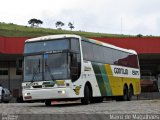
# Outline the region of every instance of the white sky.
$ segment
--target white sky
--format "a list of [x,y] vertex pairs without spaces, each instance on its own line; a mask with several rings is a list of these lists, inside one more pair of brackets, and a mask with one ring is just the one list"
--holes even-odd
[[28,25],[28,21],[32,18],[36,18],[41,20],[44,22],[42,26],[43,27],[51,28],[55,28],[55,22],[60,20],[66,24],[63,29],[68,29],[68,22],[73,22],[76,30],[95,32],[111,33],[116,34],[129,34],[134,35],[138,34],[149,35],[160,35],[160,0],[0,0],[0,22],[13,23],[23,25]]

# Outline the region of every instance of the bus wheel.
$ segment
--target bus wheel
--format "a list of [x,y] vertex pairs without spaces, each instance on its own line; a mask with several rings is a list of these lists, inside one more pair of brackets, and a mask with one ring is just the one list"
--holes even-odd
[[128,99],[128,101],[132,100],[133,92],[133,87],[131,85],[129,88],[128,95],[127,101]]
[[81,100],[81,103],[85,105],[88,105],[90,100],[90,91],[88,85],[86,85],[84,89],[84,96]]
[[122,101],[127,101],[128,97],[128,89],[126,85],[124,87],[122,99],[124,100]]
[[51,106],[51,100],[45,100],[45,105],[47,106]]

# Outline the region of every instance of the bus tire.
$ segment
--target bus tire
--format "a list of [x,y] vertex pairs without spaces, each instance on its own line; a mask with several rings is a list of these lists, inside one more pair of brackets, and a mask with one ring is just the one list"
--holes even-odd
[[132,97],[134,93],[133,91],[133,87],[131,86],[130,85],[128,92],[128,96],[127,100],[129,101],[132,100]]
[[51,106],[51,100],[45,100],[45,105],[47,106]]
[[123,101],[127,101],[128,97],[128,89],[126,85],[125,85],[123,90],[123,94],[122,99]]
[[90,91],[88,85],[85,85],[84,92],[84,96],[81,100],[81,103],[85,105],[88,105],[90,101]]

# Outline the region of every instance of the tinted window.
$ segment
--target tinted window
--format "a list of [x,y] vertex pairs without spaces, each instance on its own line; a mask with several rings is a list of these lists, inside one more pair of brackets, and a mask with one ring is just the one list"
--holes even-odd
[[129,67],[138,68],[138,64],[137,55],[131,54],[126,52],[115,50],[113,51],[114,55],[113,53],[114,58],[113,56],[114,60],[113,58],[114,62],[115,63],[113,64],[118,65]]
[[129,54],[128,59],[128,63],[129,61],[128,66],[136,68],[138,68],[138,60],[137,55],[131,54]]
[[25,44],[25,53],[29,53],[40,52],[46,51],[59,50],[69,49],[69,40],[67,39],[62,39],[58,40],[54,40],[44,41],[34,42],[30,42]]
[[85,60],[91,60],[92,62],[93,58],[93,51],[92,44],[87,42],[82,41],[82,48],[83,56]]
[[113,52],[112,54],[113,49],[105,47],[103,47],[104,61],[106,62],[104,63],[113,64]]
[[123,52],[121,52],[121,56],[119,60],[118,61],[119,65],[126,66],[128,66],[128,62],[130,61],[127,60],[129,53]]
[[78,39],[76,39],[72,38],[71,41],[71,48],[73,51],[80,52],[79,42]]
[[93,45],[93,51],[94,57],[94,61],[99,62],[104,62],[103,49],[102,48],[104,47],[94,44]]
[[137,55],[132,54],[122,51],[107,47],[102,46],[95,44],[87,42],[82,41],[82,46],[83,56],[85,60],[89,60],[95,62],[99,62],[108,64],[112,64],[117,65],[129,67],[138,68],[138,64]]
[[113,62],[115,65],[119,65],[119,59],[121,58],[121,54],[120,51],[113,49]]

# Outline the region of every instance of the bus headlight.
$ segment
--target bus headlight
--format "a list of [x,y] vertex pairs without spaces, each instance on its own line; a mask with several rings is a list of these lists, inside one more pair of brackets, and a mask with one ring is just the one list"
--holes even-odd
[[24,96],[30,96],[32,94],[28,93],[24,93]]
[[65,90],[62,90],[62,94],[65,94]]

